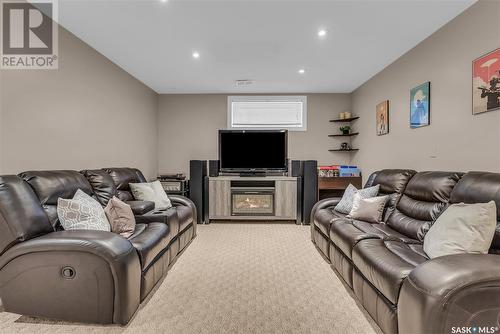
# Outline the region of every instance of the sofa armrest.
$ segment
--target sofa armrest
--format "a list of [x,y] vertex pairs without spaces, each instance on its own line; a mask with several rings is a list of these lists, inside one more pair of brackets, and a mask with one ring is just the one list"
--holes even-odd
[[486,327],[497,326],[497,320],[500,313],[500,255],[459,254],[439,257],[423,263],[413,270],[403,284],[398,301],[398,324],[400,333],[452,333],[452,327],[484,326]]
[[140,301],[140,291],[141,269],[137,252],[129,241],[114,233],[102,231],[73,230],[55,232],[20,243],[12,247],[0,257],[0,297],[6,310],[14,313],[73,321],[96,323],[111,323],[126,324],[138,308]]
[[311,231],[311,240],[313,240],[314,224],[314,219],[315,215],[318,210],[330,207],[334,207],[340,202],[341,198],[337,197],[332,197],[334,198],[328,198],[318,201],[313,207],[311,211],[310,221]]
[[193,236],[196,236],[197,228],[197,212],[195,204],[188,198],[184,196],[180,195],[171,195],[169,194],[168,196],[174,206],[185,206],[189,207],[192,211],[193,217]]

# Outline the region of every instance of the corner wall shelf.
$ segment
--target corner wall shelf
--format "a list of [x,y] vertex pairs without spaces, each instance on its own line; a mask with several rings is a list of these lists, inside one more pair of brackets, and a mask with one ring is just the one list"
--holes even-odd
[[348,137],[355,136],[359,134],[357,131],[356,133],[344,134],[339,134],[327,135],[330,137]]
[[333,152],[348,152],[357,151],[360,149],[350,149],[346,150],[338,149],[331,149],[328,151]]
[[333,119],[329,121],[331,122],[349,122],[359,119],[359,116],[355,117],[354,117],[343,119]]

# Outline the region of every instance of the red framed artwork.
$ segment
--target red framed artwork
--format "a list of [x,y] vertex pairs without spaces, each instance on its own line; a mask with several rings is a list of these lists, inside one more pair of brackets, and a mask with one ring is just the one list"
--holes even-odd
[[473,103],[473,115],[500,109],[500,48],[499,48],[491,52],[478,58],[473,61],[473,73],[472,77],[473,85],[473,95],[472,99]]

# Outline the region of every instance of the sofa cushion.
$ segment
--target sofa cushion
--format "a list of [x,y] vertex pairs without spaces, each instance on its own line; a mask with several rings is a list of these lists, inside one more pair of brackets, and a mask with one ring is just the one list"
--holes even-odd
[[49,220],[32,188],[22,178],[15,176],[0,176],[0,254],[1,254],[15,244],[55,231]]
[[385,222],[390,215],[394,210],[396,205],[399,200],[409,181],[417,171],[406,169],[384,169],[371,174],[364,187],[369,187],[377,185],[380,185],[378,195],[388,195],[389,197],[384,214],[384,220]]
[[333,221],[340,218],[345,218],[347,215],[336,211],[331,208],[324,208],[326,209],[321,209],[316,212],[313,223],[325,236],[329,236],[330,227]]
[[495,201],[497,210],[497,226],[494,238],[492,244],[492,250],[496,253],[500,253],[500,173],[480,172],[473,171],[465,174],[453,190],[450,200],[450,203],[485,203],[492,200]]
[[55,171],[29,171],[19,174],[19,176],[29,183],[29,184],[35,192],[51,223],[55,228],[59,228],[59,221],[57,213],[57,203],[59,198],[68,199],[72,199],[78,189],[79,189],[89,195],[93,195],[92,187],[85,177],[80,173],[76,171],[66,170],[57,170]]
[[117,197],[121,200],[125,202],[135,200],[130,190],[129,183],[134,182],[134,183],[147,182],[144,176],[138,169],[125,167],[121,167],[119,168],[104,168],[105,171],[110,174],[117,188]]
[[353,262],[356,268],[367,281],[368,281],[393,304],[397,305],[400,289],[404,281],[411,271],[418,265],[427,261],[428,259],[423,252],[421,244],[408,244],[400,241],[375,239],[366,239],[357,243],[353,250],[352,257]]
[[148,201],[126,201],[128,202],[124,202],[129,205],[131,208],[134,215],[142,215],[154,210],[155,206],[154,202]]
[[430,227],[430,223],[436,219],[447,206],[452,190],[461,177],[461,173],[449,172],[437,172],[421,172],[417,173],[411,178],[406,187],[403,194],[398,202],[394,211],[388,218],[387,223],[391,228],[410,238],[423,240],[423,229]]
[[432,226],[424,237],[424,252],[431,258],[447,255],[468,253],[475,254],[487,254],[492,242],[494,236],[497,223],[496,217],[497,209],[494,200],[487,203],[463,204],[465,203],[453,204],[448,207]]
[[117,189],[113,179],[110,174],[103,170],[98,169],[96,170],[85,170],[80,172],[86,177],[92,188],[95,195],[100,203],[104,206],[106,206],[111,198],[117,195]]
[[374,224],[362,221],[353,220],[353,226],[366,233],[374,235],[381,239],[386,239],[399,240],[408,243],[413,243],[418,242],[418,240],[406,237],[406,236],[398,232],[391,228],[386,224],[382,223],[378,224]]
[[168,225],[161,223],[151,223],[147,224],[136,224],[135,232],[129,239],[139,255],[142,271],[145,271],[163,251],[168,245],[172,237]]
[[336,219],[330,226],[329,237],[332,242],[347,258],[352,259],[352,251],[355,245],[362,240],[374,238],[376,239],[380,238],[378,236],[371,233],[367,233],[361,230],[354,226],[352,221],[347,219]]
[[193,212],[189,207],[185,206],[178,206],[174,208],[176,209],[179,223],[179,231],[181,232],[185,230],[193,221]]

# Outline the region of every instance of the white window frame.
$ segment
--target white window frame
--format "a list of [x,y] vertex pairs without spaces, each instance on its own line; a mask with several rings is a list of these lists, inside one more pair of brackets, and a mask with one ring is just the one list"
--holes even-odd
[[[227,113],[227,129],[244,130],[278,130],[285,129],[291,131],[307,131],[307,96],[283,96],[271,95],[269,96],[228,96],[227,105],[228,110]],[[302,103],[302,121],[300,126],[288,126],[284,123],[283,126],[269,125],[258,126],[252,125],[233,125],[233,102],[251,102],[253,101],[258,102],[298,102]]]

